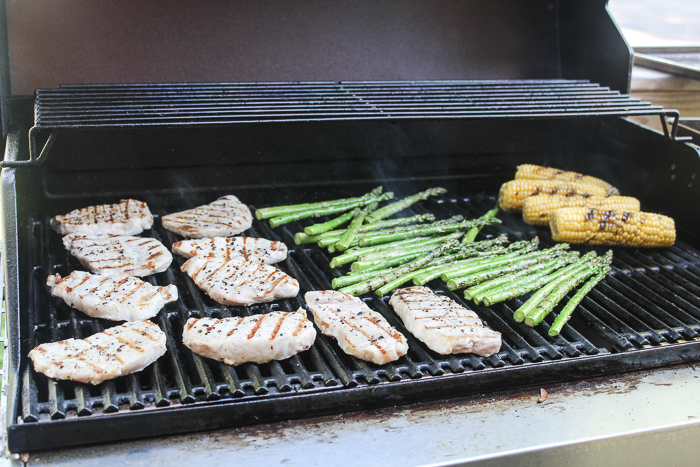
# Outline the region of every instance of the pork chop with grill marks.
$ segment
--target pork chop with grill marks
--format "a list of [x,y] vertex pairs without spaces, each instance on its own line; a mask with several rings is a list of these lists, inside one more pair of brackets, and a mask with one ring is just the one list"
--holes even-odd
[[175,285],[169,285],[165,287],[154,286],[135,277],[124,274],[106,275],[94,275],[81,271],[74,271],[69,275],[63,278],[58,274],[48,276],[47,284],[51,289],[51,296],[62,298],[70,306],[75,308],[92,317],[118,321],[132,321],[148,319],[154,316],[168,303],[176,301],[178,297],[178,291]]
[[198,238],[220,236],[232,236],[240,233],[251,227],[253,218],[249,208],[234,195],[226,195],[211,203],[180,212],[169,214],[162,217],[162,223],[165,228],[187,238]]
[[141,277],[165,271],[172,262],[172,255],[162,243],[153,238],[129,236],[97,235],[89,235],[71,234],[63,237],[63,243],[66,249],[79,260],[82,265],[95,274],[109,274],[122,273]]
[[325,334],[336,338],[341,349],[348,354],[378,364],[382,364],[394,361],[407,353],[408,345],[404,336],[387,322],[381,314],[369,308],[361,299],[336,291],[309,291],[304,296],[307,305],[313,314],[315,323],[321,330]]
[[255,261],[260,260],[267,264],[273,264],[284,260],[287,256],[287,247],[283,242],[267,240],[263,238],[243,237],[208,237],[199,239],[182,241],[173,243],[172,248],[173,253],[189,258],[193,256],[210,256],[231,259],[238,259]]
[[501,345],[501,334],[486,327],[475,312],[460,305],[448,297],[436,294],[426,287],[415,286],[396,290],[389,301],[390,304],[402,320],[407,330],[424,343],[432,350],[443,355],[463,353],[472,353],[483,356],[489,356],[499,352]]
[[74,210],[64,215],[57,215],[50,220],[51,227],[62,235],[74,233],[81,234],[102,234],[125,235],[135,235],[140,233],[144,230],[150,229],[153,223],[153,217],[146,203],[132,199],[124,199],[119,204],[97,205]]
[[183,343],[197,354],[223,362],[229,365],[237,365],[248,362],[260,364],[288,358],[309,348],[315,340],[316,331],[302,308],[295,312],[281,312],[277,311],[266,314],[218,319],[210,318],[188,319],[183,331]]
[[181,270],[189,275],[197,285],[215,301],[225,305],[249,305],[257,303],[269,302],[277,299],[295,297],[299,290],[299,284],[295,279],[273,266],[265,264],[261,261],[246,261],[239,259],[229,259],[213,257],[193,256],[182,265]]
[[104,381],[143,370],[166,352],[166,335],[157,325],[149,321],[134,321],[117,326],[92,335],[84,339],[69,339],[52,343],[41,344],[29,352],[29,357],[33,362],[35,370],[55,379],[69,380],[96,385]]

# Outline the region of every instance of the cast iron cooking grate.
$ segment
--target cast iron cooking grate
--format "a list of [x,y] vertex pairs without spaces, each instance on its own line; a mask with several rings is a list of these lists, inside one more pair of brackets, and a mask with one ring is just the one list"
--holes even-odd
[[[50,296],[44,282],[48,274],[67,274],[81,266],[62,247],[60,236],[51,230],[47,218],[30,221],[28,237],[36,240],[29,255],[33,272],[27,316],[28,324],[22,363],[19,420],[9,428],[9,447],[14,452],[246,424],[482,392],[662,365],[700,357],[700,253],[680,240],[673,247],[661,250],[615,250],[612,274],[583,301],[571,321],[555,339],[545,333],[552,319],[533,329],[512,320],[513,311],[523,300],[515,300],[490,308],[476,306],[432,281],[429,286],[475,309],[487,325],[503,334],[502,351],[488,358],[468,354],[443,356],[433,353],[407,332],[384,298],[364,298],[370,307],[380,312],[409,339],[409,353],[395,363],[379,366],[345,355],[333,340],[320,334],[312,349],[284,361],[233,367],[195,355],[181,344],[182,327],[188,318],[240,316],[277,310],[293,311],[304,305],[303,292],[330,288],[330,280],[343,272],[329,268],[329,254],[314,245],[294,246],[292,236],[311,220],[272,229],[258,221],[246,234],[284,241],[290,248],[290,256],[280,267],[300,281],[301,293],[297,298],[246,307],[225,307],[210,300],[179,268],[184,261],[177,256],[169,270],[147,279],[156,285],[177,284],[181,299],[166,306],[154,320],[166,333],[168,352],[146,370],[95,386],[52,380],[34,371],[26,355],[29,349],[41,343],[88,335],[117,324],[90,318]],[[414,213],[431,212],[442,218],[458,214],[475,218],[495,205],[495,198],[481,194],[466,197],[448,194],[413,207]],[[513,215],[502,214],[503,224],[486,227],[482,234],[487,237],[506,233],[512,241],[540,236],[544,247],[553,244],[545,230],[532,228]],[[180,238],[162,228],[158,218],[152,230],[145,232],[169,246]],[[165,214],[155,209],[156,218]]]

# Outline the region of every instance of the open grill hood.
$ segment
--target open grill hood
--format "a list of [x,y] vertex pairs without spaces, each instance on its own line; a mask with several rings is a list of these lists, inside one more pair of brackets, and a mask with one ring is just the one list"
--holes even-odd
[[[293,67],[264,79],[237,75],[234,83],[185,84],[191,79],[161,79],[182,84],[38,85],[34,99],[10,98],[5,123],[9,130],[2,178],[4,238],[10,342],[9,449],[16,452],[287,419],[440,398],[700,360],[700,260],[699,219],[685,206],[700,201],[700,189],[694,181],[700,169],[697,149],[674,138],[678,114],[626,97],[631,56],[605,11],[605,2],[497,2],[486,7],[475,1],[455,5],[463,13],[467,57],[456,70],[443,69],[436,78],[419,66],[416,76],[388,76],[381,71],[382,60],[370,61],[365,69],[374,81],[329,81],[322,71],[303,82],[280,82]],[[179,269],[179,257],[167,271],[147,279],[157,285],[176,284],[181,296],[154,319],[168,336],[168,353],[144,371],[95,386],[54,381],[34,372],[26,353],[39,343],[92,334],[114,324],[92,319],[50,297],[44,284],[47,274],[67,274],[79,266],[49,226],[49,217],[80,207],[132,197],[148,202],[157,219],[152,230],[145,232],[169,246],[179,239],[160,225],[161,215],[212,201],[219,196],[232,193],[253,207],[358,195],[380,185],[403,196],[431,186],[446,186],[448,194],[415,206],[412,211],[475,217],[493,207],[499,184],[511,178],[519,163],[536,163],[567,168],[610,180],[625,194],[640,197],[644,209],[673,215],[680,230],[676,246],[662,250],[616,250],[612,274],[587,297],[560,336],[550,339],[543,330],[513,323],[511,315],[519,300],[488,308],[471,305],[490,327],[503,334],[503,350],[492,357],[436,355],[407,333],[384,299],[364,298],[409,338],[409,354],[393,364],[377,366],[343,355],[333,340],[320,335],[312,349],[282,362],[232,367],[196,356],[181,344],[181,328],[189,317],[246,315],[274,310],[294,311],[303,304],[304,291],[330,289],[330,280],[342,272],[328,268],[329,255],[315,246],[295,246],[291,236],[309,222],[294,223],[274,230],[257,221],[248,234],[284,241],[292,252],[281,268],[298,279],[302,290],[297,298],[248,307],[224,307],[210,300]],[[512,241],[539,236],[545,245],[552,245],[548,231],[525,225],[519,218],[504,212],[502,224],[484,229],[485,237],[506,233]],[[662,135],[623,119],[634,115],[656,115],[673,121]],[[346,21],[355,26],[374,9],[365,3]],[[380,1],[383,13],[426,5],[416,1],[404,7]],[[9,19],[25,12],[14,4],[7,6]],[[478,34],[489,28],[468,28],[482,23],[494,28],[486,39]],[[431,282],[429,286],[462,301],[460,297]],[[313,19],[315,2],[302,2]],[[12,83],[13,89],[27,85],[26,76]],[[526,25],[513,29],[519,14]],[[313,46],[297,38],[298,49]],[[341,79],[365,79],[349,73]],[[507,58],[512,66],[496,66]]]

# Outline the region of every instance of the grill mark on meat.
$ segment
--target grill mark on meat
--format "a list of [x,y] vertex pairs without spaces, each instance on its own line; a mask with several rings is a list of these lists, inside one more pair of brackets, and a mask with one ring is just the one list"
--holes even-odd
[[301,321],[293,332],[293,336],[296,337],[301,331],[304,327],[305,323],[304,321]]
[[[125,294],[124,298],[121,299],[120,302],[124,302],[137,291],[142,288],[145,284],[145,283],[141,282],[143,283],[138,284],[138,286],[132,289],[129,293]],[[153,294],[156,294],[158,292],[153,292]],[[143,299],[144,298],[140,299],[143,300]]]
[[288,279],[287,278],[286,276],[282,275],[282,276],[269,285],[265,291],[263,292],[263,296],[267,295],[273,291],[276,286],[284,280]]
[[216,321],[209,326],[207,328],[207,333],[211,332],[218,324],[222,322],[222,320],[221,319],[217,319]]
[[106,282],[109,280],[109,277],[105,277],[100,283],[100,284],[93,289],[88,292],[91,293],[95,293],[96,290],[100,287]]
[[234,327],[227,333],[227,337],[229,337],[234,334],[237,330],[239,325],[244,321],[244,318],[242,317],[238,317],[238,321]]
[[128,346],[130,348],[141,353],[145,353],[145,350],[138,346],[132,343],[128,340],[118,336],[114,336],[108,332],[104,331],[105,333],[106,334],[112,337],[121,343]]
[[[373,339],[364,331],[352,323],[341,316],[340,315],[336,315],[338,319],[350,328],[353,329],[363,336],[374,346],[383,354],[386,354],[386,350],[377,344],[377,342]],[[348,339],[347,334],[344,338],[351,346],[352,344]],[[378,327],[383,330],[381,327],[377,326]],[[372,322],[371,320],[368,321]]]
[[247,336],[248,341],[249,340],[253,338],[260,328],[262,324],[263,321],[267,315],[261,315],[259,319],[257,321],[255,325]]
[[[278,321],[275,327],[274,328],[272,333],[269,339],[272,340],[276,337],[285,319],[288,315],[289,314],[284,314]],[[297,332],[296,332],[292,334],[295,336],[299,333]],[[299,324],[303,325],[303,321]]]

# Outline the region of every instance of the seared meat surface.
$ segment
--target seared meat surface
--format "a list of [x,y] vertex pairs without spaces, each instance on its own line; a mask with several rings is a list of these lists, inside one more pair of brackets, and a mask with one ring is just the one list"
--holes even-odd
[[489,356],[499,351],[501,346],[501,334],[484,326],[476,313],[460,305],[448,297],[436,294],[426,287],[415,286],[396,290],[388,302],[401,318],[408,331],[434,351],[441,354],[473,353],[483,356]]
[[156,315],[166,304],[177,300],[178,292],[175,284],[164,287],[154,286],[135,277],[124,274],[107,275],[94,275],[81,271],[74,271],[63,279],[59,274],[47,276],[47,284],[51,289],[51,296],[62,298],[70,306],[75,308],[92,317],[120,321],[131,321],[148,319]]
[[187,273],[201,289],[217,302],[226,305],[248,305],[273,301],[278,299],[295,297],[299,290],[299,284],[295,279],[273,266],[267,265],[260,261],[249,261],[211,257],[193,256],[182,265],[181,270]]
[[165,271],[172,262],[172,256],[165,246],[157,240],[152,238],[131,236],[95,235],[70,234],[63,237],[64,245],[68,251],[80,261],[82,265],[95,274],[109,274],[122,273],[141,277]]
[[327,290],[307,292],[304,297],[307,305],[314,315],[314,321],[324,334],[336,338],[341,349],[348,354],[364,360],[378,364],[382,364],[394,361],[407,353],[408,345],[404,336],[386,321],[381,314],[369,308],[361,299],[336,291]]
[[161,357],[166,352],[166,335],[157,325],[149,321],[134,321],[117,326],[92,335],[84,339],[70,339],[51,343],[41,344],[28,353],[36,370],[51,378],[71,380],[95,385],[113,378],[140,371]]
[[283,242],[267,240],[263,238],[243,237],[207,237],[205,238],[176,242],[172,246],[173,253],[189,258],[193,256],[208,256],[219,257],[228,259],[259,260],[267,264],[273,264],[284,260],[287,256],[287,247]]
[[211,203],[180,212],[173,213],[162,217],[163,227],[186,238],[197,238],[221,236],[232,236],[240,233],[251,227],[253,218],[249,208],[234,195],[226,195]]
[[309,348],[315,340],[316,330],[307,318],[304,309],[293,312],[275,312],[244,317],[234,317],[221,319],[207,318],[190,318],[183,329],[183,343],[197,354],[220,361],[230,365],[237,365],[248,362],[252,362],[260,364],[275,360],[285,359]]
[[153,223],[153,217],[146,203],[131,199],[126,199],[117,204],[101,205],[90,206],[72,211],[64,215],[57,215],[49,221],[54,230],[63,235],[74,233],[81,234],[102,234],[125,235],[135,235],[140,233],[144,230],[150,229]]

